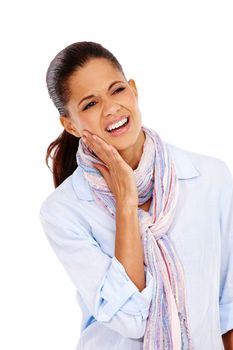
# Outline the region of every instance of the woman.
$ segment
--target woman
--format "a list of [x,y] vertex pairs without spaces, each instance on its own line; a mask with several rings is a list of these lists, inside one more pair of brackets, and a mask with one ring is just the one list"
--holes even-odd
[[83,314],[78,349],[131,349],[220,350],[233,345],[233,256],[232,252],[233,234],[233,181],[228,166],[220,159],[183,150],[163,141],[154,129],[142,126],[135,81],[126,79],[122,67],[113,54],[101,45],[93,42],[80,42],[70,45],[56,55],[50,64],[46,78],[49,94],[59,113],[64,132],[48,147],[46,161],[51,157],[53,161],[53,176],[55,189],[42,203],[40,211],[41,223],[52,248],[76,287],[76,297]]

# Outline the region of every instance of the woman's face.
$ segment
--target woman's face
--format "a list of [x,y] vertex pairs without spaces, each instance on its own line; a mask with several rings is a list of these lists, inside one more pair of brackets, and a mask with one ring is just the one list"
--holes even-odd
[[[113,145],[119,150],[125,149],[133,145],[139,136],[143,132],[141,128],[141,114],[138,105],[138,99],[136,86],[134,80],[127,81],[124,77],[121,72],[116,69],[109,61],[103,58],[96,58],[90,60],[84,67],[80,68],[72,74],[68,81],[68,85],[71,92],[70,100],[66,106],[69,112],[70,118],[64,116],[60,116],[60,120],[65,129],[70,133],[81,138],[83,130],[87,130],[93,134],[96,134],[109,144]],[[129,120],[128,131],[116,136],[107,131],[106,127],[114,122],[124,116],[129,116]]]

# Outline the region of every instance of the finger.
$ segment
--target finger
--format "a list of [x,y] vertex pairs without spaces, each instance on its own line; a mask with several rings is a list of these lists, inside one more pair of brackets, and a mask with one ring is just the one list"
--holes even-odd
[[[98,136],[93,134],[88,133],[88,135],[85,141],[84,132],[83,135],[83,139],[89,149],[93,150],[98,157],[106,164],[109,166],[112,161],[117,157],[121,158],[117,150],[111,145],[110,145]],[[87,134],[85,131],[85,135]]]
[[110,190],[112,191],[111,187],[111,183],[110,181],[111,179],[109,171],[105,166],[100,164],[94,163],[93,162],[93,166],[98,169],[101,174],[104,178]]
[[101,156],[96,150],[96,148],[93,142],[90,142],[92,141],[86,138],[82,137],[82,140],[85,144],[87,148],[90,152],[91,153],[102,161],[106,164],[106,159],[104,159],[103,155]]
[[82,136],[82,142],[84,142],[84,143],[90,152],[92,152],[92,151],[94,148],[93,142],[91,142],[90,137]]
[[97,135],[92,134],[89,138],[89,141],[91,145],[94,149],[95,152],[109,167],[112,163],[112,161],[117,162],[122,162],[123,160],[116,148],[114,146],[110,145]]
[[96,153],[93,152],[89,142],[86,140],[82,138],[82,140],[84,143],[89,152],[90,152],[94,155]]

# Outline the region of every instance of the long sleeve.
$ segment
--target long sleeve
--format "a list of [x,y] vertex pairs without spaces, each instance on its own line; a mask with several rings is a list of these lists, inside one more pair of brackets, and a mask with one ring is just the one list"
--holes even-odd
[[41,207],[40,214],[40,218],[43,229],[52,248],[68,274],[90,312],[98,321],[103,323],[108,327],[118,332],[122,335],[129,338],[140,338],[144,335],[152,294],[154,282],[151,275],[147,269],[146,275],[146,288],[140,292],[136,285],[131,281],[122,264],[118,261],[116,257],[110,257],[102,251],[100,246],[91,233],[91,228],[86,219],[85,220],[78,210],[74,210],[71,205],[65,205],[58,202],[52,202],[48,201]]
[[219,298],[220,316],[221,334],[223,334],[232,329],[233,329],[233,182],[232,175],[228,167],[224,161],[224,172],[222,176],[223,184],[221,194],[221,214],[220,218],[221,234],[221,259],[220,282],[220,296]]

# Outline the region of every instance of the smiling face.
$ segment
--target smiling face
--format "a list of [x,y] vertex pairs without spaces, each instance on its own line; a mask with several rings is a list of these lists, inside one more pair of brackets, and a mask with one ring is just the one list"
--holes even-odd
[[[71,92],[71,96],[66,107],[69,112],[69,117],[60,116],[60,120],[66,131],[81,138],[83,130],[87,130],[93,134],[96,134],[109,144],[113,145],[119,150],[124,150],[136,143],[139,137],[142,138],[141,119],[141,114],[138,105],[138,99],[136,86],[134,80],[127,81],[121,72],[116,68],[105,58],[93,58],[85,66],[75,71],[70,77],[68,81],[68,86]],[[107,131],[106,127],[124,116],[129,116],[128,130],[125,132],[116,136]]]

